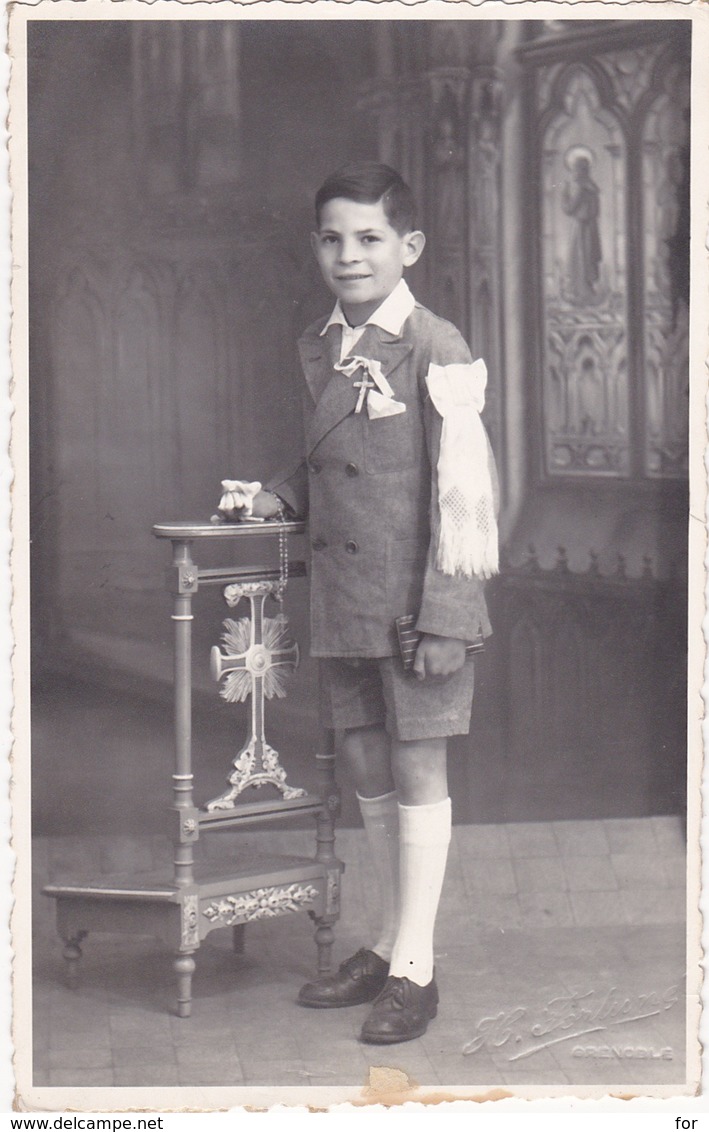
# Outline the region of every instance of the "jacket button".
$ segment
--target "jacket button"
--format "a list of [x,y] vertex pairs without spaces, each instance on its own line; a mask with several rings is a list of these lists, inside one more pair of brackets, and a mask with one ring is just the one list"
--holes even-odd
[[351,554],[355,554],[359,551],[359,547],[356,541],[352,540],[348,540],[345,545],[346,551]]
[[345,471],[347,476],[353,478],[359,475],[359,470],[358,466],[354,463],[351,462],[346,465]]
[[315,537],[311,542],[311,546],[313,550],[318,551],[326,548],[327,544],[326,540],[321,537]]
[[312,459],[308,461],[308,466],[311,473],[315,474],[319,473],[322,469],[322,465],[316,460]]

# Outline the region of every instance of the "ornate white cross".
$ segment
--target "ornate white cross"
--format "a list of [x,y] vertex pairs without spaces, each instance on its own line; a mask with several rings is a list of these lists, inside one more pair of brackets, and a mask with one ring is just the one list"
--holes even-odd
[[264,618],[263,610],[266,597],[275,595],[279,582],[262,581],[228,585],[223,594],[228,605],[234,608],[243,597],[249,598],[251,617],[237,620],[226,619],[222,641],[227,651],[223,653],[217,645],[211,650],[211,672],[216,681],[227,678],[220,694],[230,702],[242,702],[251,694],[250,733],[233,762],[234,769],[228,779],[231,789],[208,803],[206,809],[210,811],[233,808],[237,798],[247,787],[273,785],[288,799],[304,796],[305,790],[287,785],[285,771],[280,764],[277,751],[266,743],[264,728],[264,699],[285,696],[282,678],[297,667],[299,656],[298,644],[287,639],[287,620],[282,613],[274,618]]

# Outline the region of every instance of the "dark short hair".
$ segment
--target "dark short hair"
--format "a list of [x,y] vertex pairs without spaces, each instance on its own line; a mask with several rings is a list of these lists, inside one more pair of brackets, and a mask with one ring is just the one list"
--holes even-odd
[[329,176],[318,190],[315,199],[316,224],[320,225],[321,211],[326,203],[336,198],[343,198],[364,203],[375,203],[381,200],[387,218],[392,227],[401,235],[415,229],[416,207],[412,191],[397,171],[384,164],[371,161],[363,161],[346,165]]

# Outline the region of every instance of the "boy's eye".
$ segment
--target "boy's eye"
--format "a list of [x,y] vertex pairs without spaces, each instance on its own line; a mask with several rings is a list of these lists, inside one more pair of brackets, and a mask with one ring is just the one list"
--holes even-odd
[[337,242],[337,238],[333,235],[326,235],[321,235],[321,243],[326,244],[333,244]]
[[370,244],[380,242],[380,238],[375,235],[365,235],[363,238],[363,243]]

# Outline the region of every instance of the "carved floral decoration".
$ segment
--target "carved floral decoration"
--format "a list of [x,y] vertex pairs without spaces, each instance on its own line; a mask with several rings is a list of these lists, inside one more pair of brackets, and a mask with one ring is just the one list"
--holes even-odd
[[214,901],[203,909],[203,915],[213,923],[230,926],[238,922],[271,918],[300,910],[303,906],[313,903],[319,892],[313,885],[295,883],[287,886],[262,888],[238,895],[224,897]]

